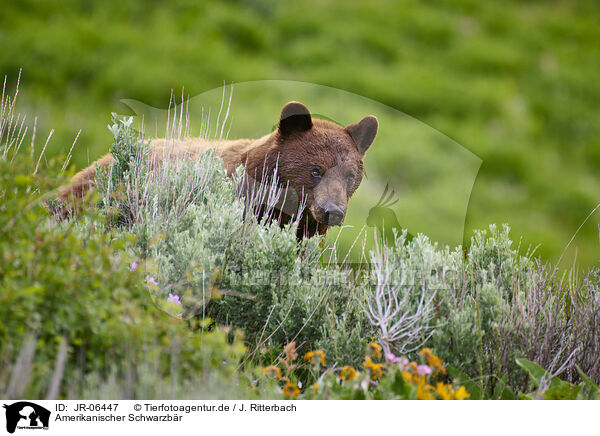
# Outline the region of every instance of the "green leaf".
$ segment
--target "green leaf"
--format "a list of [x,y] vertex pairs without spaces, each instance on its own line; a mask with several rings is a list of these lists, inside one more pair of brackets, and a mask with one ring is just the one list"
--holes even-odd
[[539,386],[542,377],[547,374],[547,371],[537,364],[533,362],[523,358],[517,358],[516,363],[527,372],[537,388]]
[[456,368],[448,365],[447,370],[449,374],[459,385],[463,385],[466,389],[470,396],[469,400],[477,400],[488,399],[486,394],[482,390],[478,383]]
[[[582,385],[574,385],[562,380],[555,376],[551,378],[549,387],[543,394],[544,399],[576,399],[582,388]],[[539,387],[542,377],[547,376],[548,372],[535,363],[525,359],[516,359],[517,364],[523,368],[530,376],[536,387]],[[529,395],[535,396],[535,392]]]
[[32,182],[32,177],[28,175],[20,174],[15,176],[14,181],[15,186],[20,187],[25,187],[29,186]]
[[550,387],[544,394],[544,399],[549,400],[571,400],[576,399],[582,387],[581,385],[573,385],[567,382],[561,381],[561,383],[557,383],[556,386]]
[[401,371],[397,370],[394,375],[393,381],[391,385],[391,389],[394,394],[403,398],[409,398],[411,391],[411,386],[406,382],[402,376]]
[[591,392],[596,392],[600,390],[600,388],[590,377],[585,374],[581,368],[577,365],[576,364],[576,368],[585,385],[589,388]]
[[41,293],[45,290],[45,286],[38,284],[31,286],[25,288],[21,290],[21,294],[24,295],[33,295]]
[[509,374],[505,374],[498,382],[495,388],[492,398],[502,400],[515,400],[516,396],[513,390],[508,386],[506,382],[508,375]]
[[357,400],[365,400],[366,398],[365,394],[362,389],[356,389],[352,398],[352,399]]

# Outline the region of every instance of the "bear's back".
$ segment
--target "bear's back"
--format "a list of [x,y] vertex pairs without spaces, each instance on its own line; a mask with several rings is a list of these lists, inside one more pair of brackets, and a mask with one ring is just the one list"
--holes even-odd
[[223,161],[227,174],[231,174],[236,168],[244,163],[243,158],[248,152],[256,147],[260,140],[247,139],[227,140],[208,140],[201,138],[186,138],[179,140],[157,138],[150,141],[150,151],[149,160],[150,168],[156,168],[162,162],[168,160],[196,160],[200,154],[212,149],[216,149],[218,155]]

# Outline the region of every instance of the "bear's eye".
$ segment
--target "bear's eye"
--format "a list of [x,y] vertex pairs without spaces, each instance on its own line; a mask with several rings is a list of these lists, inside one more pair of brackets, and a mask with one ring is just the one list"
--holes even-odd
[[322,175],[321,169],[316,167],[311,170],[311,176],[312,176],[316,178],[320,178]]

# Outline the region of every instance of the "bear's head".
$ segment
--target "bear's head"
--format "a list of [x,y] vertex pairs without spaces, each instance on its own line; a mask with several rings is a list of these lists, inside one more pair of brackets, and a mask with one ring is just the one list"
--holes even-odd
[[337,226],[343,224],[349,199],[359,186],[363,177],[363,159],[378,132],[378,119],[370,114],[357,123],[344,127],[332,122],[313,118],[306,106],[298,102],[289,102],[282,109],[277,129],[273,135],[273,141],[264,163],[271,169],[277,168],[277,173],[281,184],[293,189],[298,195],[306,199],[306,219],[316,225],[314,231],[309,231],[309,236],[330,226]]

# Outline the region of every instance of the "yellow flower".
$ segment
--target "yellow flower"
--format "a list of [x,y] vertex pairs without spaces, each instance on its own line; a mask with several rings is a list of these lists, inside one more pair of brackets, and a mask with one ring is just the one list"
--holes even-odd
[[417,362],[411,362],[406,366],[406,370],[402,371],[402,375],[408,384],[409,383],[417,383],[420,379],[424,379],[423,375],[419,374]]
[[454,392],[451,386],[443,383],[442,382],[438,382],[436,386],[437,386],[436,392],[439,398],[443,400],[450,400],[454,399]]
[[326,363],[326,359],[325,354],[323,350],[319,349],[320,350],[311,351],[307,352],[304,356],[304,361],[310,362],[315,365],[321,364],[320,365],[324,367]]
[[265,367],[263,370],[264,374],[272,377],[276,377],[279,381],[281,378],[281,371],[278,367],[271,365],[272,366]]
[[320,359],[320,362],[321,366],[325,366],[326,362],[326,358],[325,354],[323,350],[316,350],[315,353]]
[[377,358],[381,358],[382,356],[382,349],[380,345],[375,342],[372,342],[368,344],[367,349],[369,353],[373,356]]
[[423,348],[419,353],[427,358],[430,356],[434,355],[433,354],[431,350],[432,349],[427,348]]
[[468,394],[464,386],[461,386],[458,390],[455,395],[455,399],[457,400],[461,400],[470,397],[470,396],[469,392]]
[[435,356],[429,348],[423,348],[420,353],[420,354],[424,356],[427,360],[428,365],[433,369],[433,375],[436,376],[440,373],[445,374],[446,370],[443,364],[443,362],[439,357]]
[[314,385],[313,383],[313,388],[318,391],[319,390],[319,386],[316,382]]
[[293,399],[301,392],[296,385],[288,381],[284,387],[283,388],[283,392],[285,397]]
[[443,364],[443,361],[433,354],[430,359],[428,359],[429,366],[434,369],[434,376],[440,373],[445,374],[446,370]]
[[380,363],[376,363],[378,364],[373,364],[371,368],[371,379],[373,380],[377,380],[377,379],[382,377],[383,375],[383,365]]
[[365,369],[369,371],[372,380],[377,380],[378,377],[382,377],[383,373],[383,364],[379,363],[374,363],[371,358],[367,355],[365,355],[365,360],[362,365]]
[[418,383],[417,388],[417,399],[422,400],[433,400],[435,399],[431,392],[434,391],[434,387],[428,384],[425,384],[425,378],[421,377]]
[[349,366],[344,366],[341,371],[340,374],[340,379],[343,381],[348,381],[352,380],[357,377],[357,372],[353,367]]

